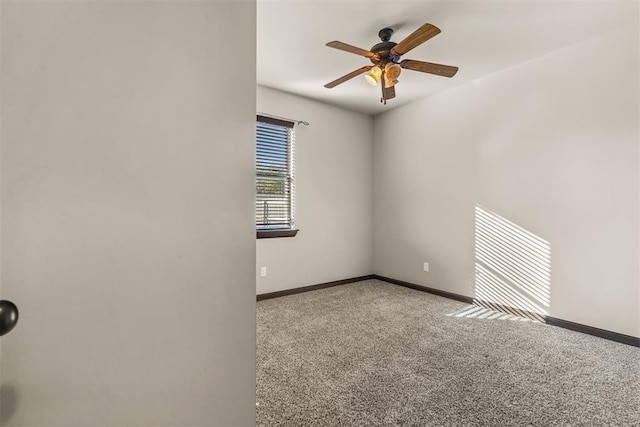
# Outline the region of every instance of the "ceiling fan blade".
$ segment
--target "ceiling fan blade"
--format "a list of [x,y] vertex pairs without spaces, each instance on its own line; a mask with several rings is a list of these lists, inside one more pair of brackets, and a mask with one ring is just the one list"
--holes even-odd
[[335,80],[331,82],[324,85],[324,87],[328,88],[332,88],[365,72],[369,70],[374,66],[372,65],[367,65],[369,66],[364,66]]
[[392,86],[388,88],[384,87],[386,86],[386,73],[383,72],[381,76],[380,82],[382,89],[382,100],[385,101],[391,99],[395,97],[395,90],[394,86]]
[[395,86],[392,86],[388,88],[383,88],[383,99],[387,100],[390,99],[394,98],[396,96],[395,91]]
[[369,58],[376,56],[373,52],[356,47],[339,41],[333,41],[326,44],[326,46],[352,53]]
[[402,55],[428,40],[441,32],[440,29],[431,24],[426,23],[419,28],[400,42],[394,46],[391,50],[392,53],[398,55]]
[[458,72],[458,67],[438,64],[427,62],[412,60],[404,60],[400,62],[400,66],[404,69],[406,69],[448,77],[452,77]]

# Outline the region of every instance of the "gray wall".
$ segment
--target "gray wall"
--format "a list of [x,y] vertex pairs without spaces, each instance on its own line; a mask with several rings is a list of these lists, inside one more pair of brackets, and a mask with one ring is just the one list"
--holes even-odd
[[[372,159],[373,121],[371,117],[264,87],[258,85],[257,98],[257,108],[258,112],[309,121],[311,126],[296,126],[296,227],[301,230],[295,238],[257,239],[256,277],[258,294],[371,274],[372,270]],[[259,274],[261,266],[267,267],[267,276],[261,278]]]
[[[638,26],[631,26],[585,41],[504,71],[375,117],[374,178],[374,273],[469,296],[477,295],[476,208],[485,209],[548,242],[551,252],[550,301],[547,313],[560,318],[639,337],[640,333],[640,303],[638,234],[639,222],[639,71]],[[430,262],[430,272],[423,272],[424,261]],[[516,274],[518,262],[511,269],[503,274]],[[507,243],[515,252],[517,244]]]
[[[2,1],[1,58],[2,298],[14,300],[21,308],[21,321],[13,332],[3,338],[0,380],[0,425],[110,425],[251,425],[254,421],[254,379],[255,235],[253,220],[255,92],[255,3],[251,1],[29,2]],[[222,46],[232,40],[232,48]]]

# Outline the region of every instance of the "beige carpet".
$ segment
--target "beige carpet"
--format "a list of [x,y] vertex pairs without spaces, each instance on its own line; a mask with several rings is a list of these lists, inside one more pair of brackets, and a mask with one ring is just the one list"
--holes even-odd
[[640,426],[640,349],[634,347],[531,321],[520,321],[497,315],[459,316],[469,311],[466,304],[375,280],[362,282],[257,302],[257,380],[256,403],[257,425],[262,426],[518,426],[526,425],[543,426]]

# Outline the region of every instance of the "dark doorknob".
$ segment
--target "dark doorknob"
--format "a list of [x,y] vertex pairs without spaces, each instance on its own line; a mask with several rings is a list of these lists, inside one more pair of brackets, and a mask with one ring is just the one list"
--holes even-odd
[[15,326],[18,320],[19,314],[17,306],[13,302],[6,300],[0,300],[0,336],[4,335],[10,332]]

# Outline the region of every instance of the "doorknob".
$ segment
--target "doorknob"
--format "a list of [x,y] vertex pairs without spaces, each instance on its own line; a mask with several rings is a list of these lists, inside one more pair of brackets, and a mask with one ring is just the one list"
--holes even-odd
[[6,300],[0,300],[0,336],[4,335],[10,332],[15,326],[18,320],[19,313],[17,306],[13,302]]

